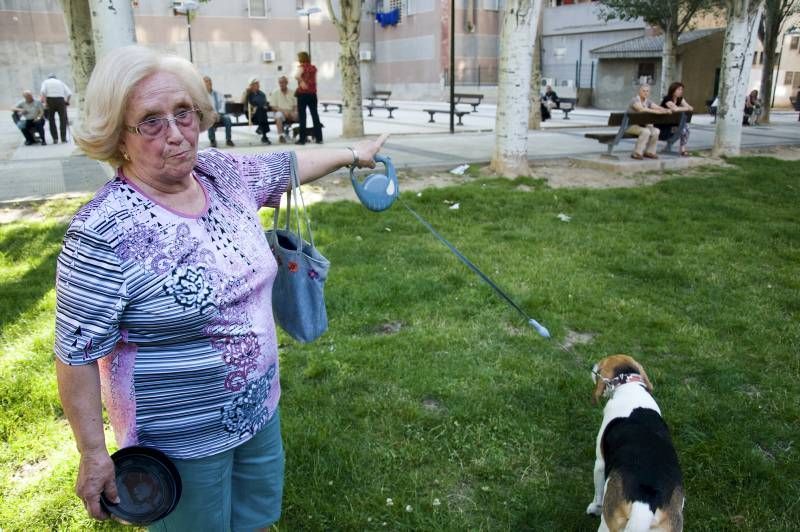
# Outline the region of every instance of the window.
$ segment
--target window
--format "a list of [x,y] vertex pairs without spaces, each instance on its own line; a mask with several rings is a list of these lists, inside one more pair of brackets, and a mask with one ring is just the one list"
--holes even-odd
[[753,54],[753,56],[752,65],[756,65],[758,61],[758,53],[756,50]]
[[655,63],[650,62],[646,63],[639,63],[637,71],[637,79],[639,83],[652,83],[655,77]]
[[267,15],[267,8],[266,4],[267,0],[249,0],[249,17],[254,18],[265,18]]
[[499,5],[499,0],[483,0],[483,8],[488,11],[498,11],[500,6]]
[[793,83],[793,75],[794,73],[790,71],[786,71],[788,72],[785,72],[784,85],[792,85]]
[[790,50],[797,50],[800,46],[800,36],[792,36],[790,43]]

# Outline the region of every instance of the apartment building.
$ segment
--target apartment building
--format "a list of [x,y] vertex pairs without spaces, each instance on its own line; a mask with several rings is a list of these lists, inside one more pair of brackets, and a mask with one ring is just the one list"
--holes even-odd
[[[779,54],[775,64],[773,80],[774,107],[791,107],[789,97],[798,97],[800,90],[800,14],[796,14],[784,23],[782,31],[778,39],[776,50]],[[763,43],[759,40],[756,44],[756,48],[752,61],[752,67],[749,85],[750,90],[756,89],[760,91],[760,87],[764,61],[764,52]]]

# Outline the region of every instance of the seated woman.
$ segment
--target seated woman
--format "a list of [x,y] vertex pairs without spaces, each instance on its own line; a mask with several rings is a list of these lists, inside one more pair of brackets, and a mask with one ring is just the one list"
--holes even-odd
[[[674,82],[669,86],[667,94],[661,102],[661,106],[675,112],[689,112],[693,111],[693,107],[683,98],[684,86],[681,82]],[[683,127],[680,133],[679,151],[681,156],[687,156],[688,152],[687,147],[689,135],[689,128],[687,122]],[[666,140],[672,135],[676,126],[658,126],[660,132],[659,139]]]

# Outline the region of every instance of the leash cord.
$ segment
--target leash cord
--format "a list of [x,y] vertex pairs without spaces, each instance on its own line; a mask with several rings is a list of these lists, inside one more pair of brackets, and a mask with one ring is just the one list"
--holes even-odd
[[404,201],[400,200],[401,204],[442,243],[449,248],[451,252],[486,283],[513,308],[526,319],[526,320],[543,338],[550,338],[550,334],[548,330],[536,320],[531,317],[509,296],[495,283],[453,245],[440,234],[421,216],[408,205]]

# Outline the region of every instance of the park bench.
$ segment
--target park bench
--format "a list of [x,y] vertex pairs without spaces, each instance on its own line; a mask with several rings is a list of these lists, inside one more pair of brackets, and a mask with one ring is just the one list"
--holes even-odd
[[328,106],[333,106],[338,108],[338,111],[341,115],[342,111],[342,105],[344,105],[340,102],[320,102],[320,103],[323,107],[323,111],[326,112],[328,111]]
[[[231,127],[244,126],[251,126],[252,124],[249,119],[249,116],[244,103],[231,101],[225,101],[225,113],[232,117],[231,122]],[[289,135],[291,129],[293,139],[299,136],[299,127],[291,128],[291,122],[284,122],[284,135]],[[275,126],[274,112],[268,111],[267,115],[268,117],[267,121],[269,125]],[[223,127],[222,123],[218,121],[214,127]]]
[[793,106],[794,110],[799,112],[798,117],[798,121],[800,121],[800,100],[798,100],[798,98],[790,96],[790,102]]
[[372,117],[373,115],[372,113],[373,109],[384,109],[388,111],[388,119],[394,119],[392,112],[398,108],[397,106],[381,105],[368,104],[363,107],[368,110],[368,116]]
[[[422,110],[430,115],[429,123],[435,123],[434,117],[435,113],[450,114],[450,109],[424,109]],[[457,125],[463,125],[462,121],[462,117],[471,113],[468,111],[463,111],[455,110],[454,113],[458,118]]]
[[608,126],[618,126],[617,133],[586,133],[584,137],[594,139],[607,146],[608,150],[607,155],[611,156],[613,148],[624,138],[635,138],[639,136],[625,131],[632,125],[639,125],[644,126],[648,124],[668,126],[676,126],[675,130],[667,140],[667,148],[665,152],[669,153],[672,149],[672,145],[680,139],[680,131],[691,120],[692,112],[687,112],[664,114],[642,113],[630,113],[626,111],[622,113],[611,113],[608,120]]
[[477,108],[480,104],[484,96],[483,94],[459,93],[454,93],[455,104],[465,104],[473,106],[473,112],[477,112]]
[[562,111],[564,115],[563,117],[565,120],[569,118],[569,113],[574,110],[577,102],[577,98],[559,98],[558,104],[556,108],[557,109]]
[[364,98],[370,101],[369,105],[376,107],[380,107],[375,104],[375,100],[380,100],[383,102],[383,106],[386,107],[388,104],[388,100],[393,92],[389,91],[379,91],[375,90],[369,97]]

